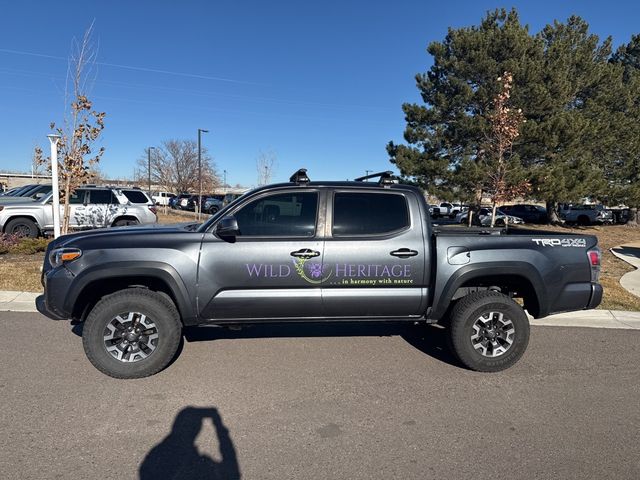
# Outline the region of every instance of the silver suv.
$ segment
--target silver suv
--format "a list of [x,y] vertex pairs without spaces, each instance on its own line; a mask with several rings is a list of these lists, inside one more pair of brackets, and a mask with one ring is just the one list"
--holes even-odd
[[[75,230],[157,223],[157,218],[155,206],[131,203],[121,190],[112,188],[90,187],[83,187],[77,189],[70,197],[70,228]],[[0,206],[0,231],[4,233],[19,234],[24,236],[35,237],[53,230],[53,217],[52,192],[40,200],[20,202]],[[60,206],[61,216],[64,209]]]

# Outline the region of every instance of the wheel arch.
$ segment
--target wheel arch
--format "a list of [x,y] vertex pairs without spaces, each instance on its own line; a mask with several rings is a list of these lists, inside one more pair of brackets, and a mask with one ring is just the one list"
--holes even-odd
[[2,233],[6,232],[6,229],[9,223],[14,220],[23,218],[26,219],[33,221],[38,229],[42,232],[42,227],[38,221],[33,215],[25,214],[16,214],[6,219],[4,224],[3,226]]
[[505,288],[509,291],[515,291],[524,299],[524,306],[531,315],[538,318],[546,315],[546,290],[540,274],[534,266],[525,262],[499,262],[471,265],[465,266],[453,273],[447,282],[428,317],[435,320],[443,318],[457,300],[469,293],[483,289],[491,289],[491,287]]
[[140,220],[136,217],[131,215],[121,215],[117,217],[112,221],[110,226],[113,227],[118,221],[125,220],[133,220],[140,224]]
[[146,262],[142,265],[116,264],[101,265],[86,270],[76,277],[70,287],[65,300],[65,310],[71,312],[74,319],[84,320],[89,311],[101,298],[112,293],[129,288],[145,288],[167,295],[175,305],[184,324],[192,324],[197,316],[187,289],[177,271],[170,265],[160,262]]

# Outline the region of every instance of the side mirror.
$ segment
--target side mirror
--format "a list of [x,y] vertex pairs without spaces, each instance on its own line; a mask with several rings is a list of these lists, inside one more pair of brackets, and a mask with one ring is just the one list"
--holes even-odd
[[233,237],[237,236],[240,232],[237,220],[234,216],[230,215],[222,218],[218,223],[215,229],[216,234],[221,237]]

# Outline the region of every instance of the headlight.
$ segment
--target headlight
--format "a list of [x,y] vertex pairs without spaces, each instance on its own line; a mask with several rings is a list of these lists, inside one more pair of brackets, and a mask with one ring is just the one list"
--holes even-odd
[[78,258],[82,255],[82,250],[75,248],[60,248],[52,251],[49,256],[49,260],[52,266],[55,268],[63,264],[63,263],[72,261]]

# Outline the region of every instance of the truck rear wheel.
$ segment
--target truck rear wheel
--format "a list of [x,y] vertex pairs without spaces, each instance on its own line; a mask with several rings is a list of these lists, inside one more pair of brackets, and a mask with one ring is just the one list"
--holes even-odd
[[142,288],[131,288],[106,296],[96,304],[87,317],[83,330],[83,346],[88,359],[98,370],[114,378],[140,378],[152,375],[165,368],[175,355],[181,339],[181,324],[179,314],[175,306],[168,297]]
[[522,357],[528,345],[530,328],[528,319],[522,307],[503,294],[492,291],[473,292],[459,300],[454,307],[451,314],[448,335],[451,350],[463,365],[471,370],[487,372],[497,372],[511,367]]

